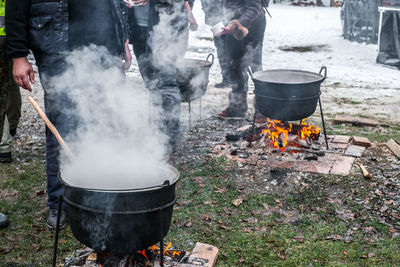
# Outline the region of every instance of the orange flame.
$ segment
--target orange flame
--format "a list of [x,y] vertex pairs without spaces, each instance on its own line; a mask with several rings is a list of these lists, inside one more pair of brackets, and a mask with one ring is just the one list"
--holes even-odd
[[270,139],[272,143],[274,148],[278,148],[283,152],[287,150],[288,140],[289,134],[293,134],[298,135],[299,138],[303,140],[307,139],[313,136],[319,135],[320,131],[319,127],[312,126],[312,125],[306,122],[306,119],[302,119],[300,124],[302,127],[294,132],[292,123],[285,123],[279,120],[271,120],[267,117],[267,128],[262,131],[265,136]]
[[140,250],[142,251],[138,251],[138,253],[142,254],[147,260],[148,258],[146,254],[145,250]]

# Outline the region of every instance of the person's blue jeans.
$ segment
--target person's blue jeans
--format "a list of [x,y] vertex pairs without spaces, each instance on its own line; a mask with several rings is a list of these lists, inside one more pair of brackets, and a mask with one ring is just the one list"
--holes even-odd
[[[57,83],[56,87],[52,82],[52,78],[61,74],[65,71],[65,66],[63,63],[56,66],[47,67],[40,66],[39,71],[42,85],[44,92],[44,98],[45,112],[50,121],[52,122],[60,134],[64,139],[71,138],[77,127],[77,118],[74,111],[74,106],[67,93],[62,91],[62,85]],[[47,179],[48,201],[48,205],[50,209],[54,209],[58,207],[58,201],[64,190],[64,185],[58,177],[60,170],[60,146],[57,140],[51,131],[46,126],[46,169]]]

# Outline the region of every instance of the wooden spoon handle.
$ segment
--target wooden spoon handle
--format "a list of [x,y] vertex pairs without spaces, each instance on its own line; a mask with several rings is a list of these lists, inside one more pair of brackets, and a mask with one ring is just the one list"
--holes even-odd
[[73,158],[73,154],[61,136],[56,128],[51,122],[46,115],[42,110],[34,99],[30,96],[29,95],[28,99],[33,106],[39,114],[41,118],[42,118],[46,125],[52,133],[53,133],[61,147],[65,150],[66,154],[71,158]]

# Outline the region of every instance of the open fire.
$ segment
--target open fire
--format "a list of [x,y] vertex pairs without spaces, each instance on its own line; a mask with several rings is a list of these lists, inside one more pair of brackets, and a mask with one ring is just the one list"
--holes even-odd
[[269,139],[272,144],[274,148],[279,148],[282,152],[286,151],[288,145],[296,147],[303,147],[304,141],[307,145],[311,140],[318,140],[321,131],[320,127],[314,126],[308,123],[305,118],[301,120],[300,124],[296,124],[285,122],[278,120],[272,120],[267,117],[267,123],[266,128],[262,130],[262,134],[263,134]]
[[[112,266],[136,267],[159,266],[161,249],[154,245],[147,249],[141,250],[133,254],[122,257],[113,255],[109,253],[97,253],[92,250],[84,250],[80,255],[74,256],[65,260],[65,266],[97,267],[108,267]],[[172,243],[169,243],[163,250],[163,260],[164,266],[175,266],[185,261],[185,258],[187,258],[186,251],[172,249]]]

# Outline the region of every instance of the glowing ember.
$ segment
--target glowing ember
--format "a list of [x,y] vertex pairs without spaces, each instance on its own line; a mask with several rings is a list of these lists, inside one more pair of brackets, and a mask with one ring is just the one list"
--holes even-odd
[[295,124],[279,121],[281,120],[271,120],[267,117],[267,128],[261,132],[271,141],[274,148],[279,148],[282,152],[286,151],[288,145],[288,141],[289,135],[293,135],[297,137],[297,143],[294,144],[294,146],[298,146],[298,140],[304,140],[317,139],[319,136],[320,128],[312,125],[306,122],[306,119],[301,120],[301,124]]

